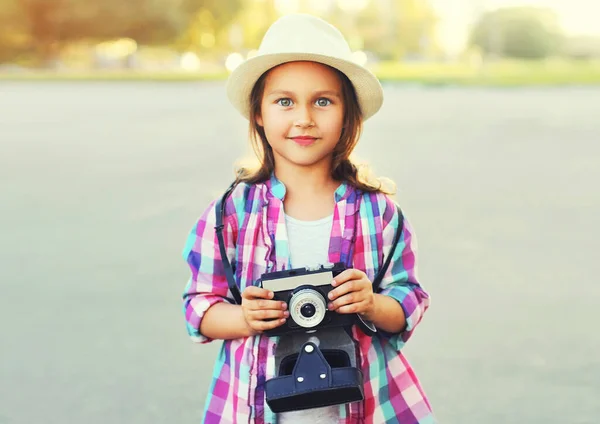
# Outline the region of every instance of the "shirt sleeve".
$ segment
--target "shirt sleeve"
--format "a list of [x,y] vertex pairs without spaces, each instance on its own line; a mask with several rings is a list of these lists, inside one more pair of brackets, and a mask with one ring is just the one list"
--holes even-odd
[[[413,228],[404,216],[403,221],[403,229],[388,269],[380,285],[380,293],[391,297],[397,300],[402,308],[406,319],[406,326],[400,333],[393,334],[377,330],[392,343],[400,351],[412,335],[416,327],[422,319],[430,304],[430,297],[418,281],[417,272],[417,241]],[[383,245],[384,261],[391,249],[399,222],[399,214],[396,206],[392,200],[388,198],[386,202],[383,227]]]
[[[208,343],[211,339],[201,334],[199,330],[203,318],[207,310],[216,303],[223,302],[233,303],[233,297],[229,289],[221,258],[215,227],[216,223],[216,199],[208,207],[190,231],[183,252],[183,257],[189,267],[191,273],[183,294],[183,309],[186,321],[187,331],[193,342]],[[235,253],[235,246],[234,241],[237,237],[237,221],[235,212],[229,210],[232,205],[228,204],[227,207],[223,233],[228,259],[233,264]]]

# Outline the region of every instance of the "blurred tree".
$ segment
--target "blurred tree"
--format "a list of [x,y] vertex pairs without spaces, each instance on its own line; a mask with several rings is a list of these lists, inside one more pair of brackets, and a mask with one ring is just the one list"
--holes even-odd
[[153,43],[166,41],[176,33],[184,18],[180,12],[181,8],[173,7],[173,3],[166,0],[130,0],[126,2],[115,0],[104,0],[100,2],[91,2],[84,0],[0,0],[0,16],[12,18],[12,27],[17,29],[29,43],[24,50],[32,51],[39,60],[41,65],[51,65],[63,46],[67,43],[84,39],[101,40],[109,38],[130,37],[142,43]]
[[428,1],[424,0],[392,0],[392,10],[390,15],[391,43],[396,47],[392,52],[392,57],[395,59],[408,56],[415,57],[421,57],[426,56],[432,49],[434,41],[434,35],[437,22],[437,18],[433,9]]
[[188,18],[184,29],[180,34],[175,44],[179,50],[186,51],[209,52],[226,48],[229,44],[232,33],[231,23],[235,21],[245,8],[244,6],[247,0],[185,0],[185,13]]
[[336,1],[336,6],[328,17],[350,40],[352,49],[362,49],[376,54],[383,59],[390,59],[397,60],[407,56],[424,56],[432,48],[437,20],[433,9],[427,0],[392,0],[386,1],[370,0],[365,7],[354,15],[340,10]]
[[[227,27],[239,6],[242,0],[113,0],[105,0],[94,2],[87,0],[0,0],[0,22],[5,29],[5,22],[17,22],[29,41],[30,46],[44,66],[52,63],[64,45],[74,41],[85,40],[104,40],[114,38],[132,38],[140,44],[166,44],[176,39],[203,10],[209,10],[213,18],[211,31],[218,32]],[[206,21],[201,21],[204,26]]]
[[579,36],[572,36],[564,40],[562,53],[566,56],[575,59],[589,59],[600,58],[600,36],[587,35],[583,35]]
[[[427,0],[367,0],[364,9],[349,11],[343,0],[324,0],[320,3],[316,0],[297,0],[298,11],[316,13],[336,26],[343,32],[354,50],[363,49],[377,54],[384,59],[398,59],[408,54],[416,55],[425,53],[431,49],[436,22],[436,18],[432,8]],[[203,2],[204,6],[196,11],[187,28],[177,42],[178,49],[209,53],[217,53],[234,50],[239,51],[257,48],[268,26],[280,16],[275,0],[236,0],[232,1],[212,0],[212,2]]]
[[386,25],[382,25],[382,17],[385,16],[385,12],[381,5],[371,0],[366,7],[360,12],[356,18],[356,30],[362,40],[356,45],[351,47],[355,49],[362,49],[370,51],[375,51],[381,54],[386,54],[381,47],[391,47],[382,42],[387,37]]
[[243,48],[248,49],[257,49],[262,39],[268,28],[278,17],[274,0],[244,0],[244,5],[243,10],[236,21],[237,24],[241,26],[243,33]]
[[547,57],[559,51],[562,37],[556,14],[550,9],[531,7],[513,7],[497,9],[482,15],[473,30],[470,41],[471,45],[478,46],[485,54],[520,58],[538,59]]
[[12,61],[25,51],[30,42],[29,35],[26,30],[26,21],[20,11],[19,5],[17,0],[0,0],[0,63]]

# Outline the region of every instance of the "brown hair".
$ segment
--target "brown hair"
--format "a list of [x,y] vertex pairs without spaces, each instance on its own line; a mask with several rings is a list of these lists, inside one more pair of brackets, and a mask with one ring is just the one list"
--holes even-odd
[[[330,68],[335,71],[342,83],[342,95],[345,107],[343,127],[339,142],[334,149],[331,173],[332,178],[337,181],[344,181],[364,192],[380,192],[388,194],[393,194],[393,188],[385,188],[383,179],[374,177],[366,165],[358,166],[348,158],[357,144],[362,131],[362,116],[354,87],[346,75],[335,68]],[[264,128],[257,124],[256,118],[259,114],[267,76],[270,71],[266,71],[256,82],[250,96],[250,114],[249,135],[253,149],[259,161],[259,166],[252,169],[245,167],[240,167],[237,171],[237,181],[251,184],[263,182],[269,179],[274,169],[274,156],[265,134]]]

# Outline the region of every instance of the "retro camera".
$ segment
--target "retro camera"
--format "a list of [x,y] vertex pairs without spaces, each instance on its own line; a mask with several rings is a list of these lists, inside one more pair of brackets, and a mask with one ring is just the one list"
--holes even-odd
[[331,284],[334,277],[346,269],[343,263],[327,264],[312,268],[299,268],[263,274],[260,282],[262,287],[274,292],[274,299],[287,303],[290,316],[285,324],[264,333],[269,336],[281,336],[275,351],[275,362],[278,376],[266,381],[266,401],[273,412],[282,412],[307,409],[359,401],[364,398],[362,373],[357,365],[356,356],[356,346],[349,329],[352,325],[357,324],[368,334],[372,335],[376,330],[372,324],[365,321],[357,314],[341,314],[327,309],[329,292],[335,288]]
[[298,268],[265,274],[261,278],[262,287],[274,292],[274,300],[282,301],[287,303],[290,316],[286,323],[264,333],[269,336],[280,336],[294,332],[305,332],[318,329],[337,327],[351,327],[357,320],[357,314],[341,314],[327,309],[329,292],[335,288],[331,284],[334,277],[346,269],[343,263],[327,264],[312,268]]

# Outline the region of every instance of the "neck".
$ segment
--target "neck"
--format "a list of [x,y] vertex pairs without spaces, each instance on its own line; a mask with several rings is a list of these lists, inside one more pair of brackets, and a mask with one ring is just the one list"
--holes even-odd
[[312,167],[295,167],[289,166],[279,167],[275,166],[275,176],[286,186],[286,196],[293,195],[291,196],[320,193],[327,194],[333,194],[339,185],[339,182],[335,181],[331,176],[330,166]]

